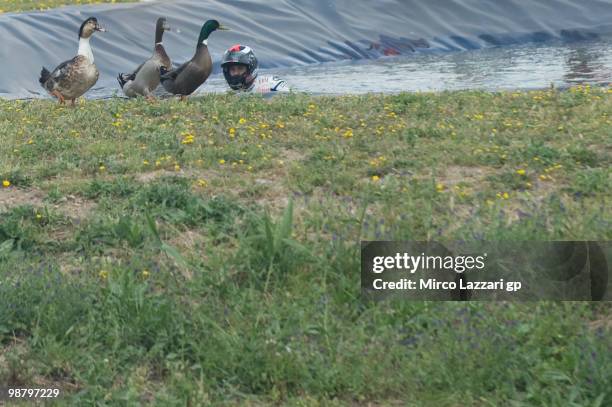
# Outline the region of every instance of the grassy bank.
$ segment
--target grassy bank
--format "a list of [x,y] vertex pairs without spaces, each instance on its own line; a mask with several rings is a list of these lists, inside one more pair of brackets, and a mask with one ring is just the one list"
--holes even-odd
[[35,0],[0,0],[0,13],[7,12],[16,12],[37,10],[41,11],[68,5],[84,5],[108,3],[118,3],[133,2],[136,0],[47,0],[43,1]]
[[574,303],[505,304],[365,303],[359,299],[359,240],[484,239],[496,240],[575,239],[611,240],[610,151],[612,92],[577,87],[568,92],[407,94],[313,98],[299,95],[267,101],[221,95],[153,103],[119,100],[84,102],[74,110],[45,101],[0,101],[0,308],[0,386],[59,387],[71,403],[118,405],[152,402],[162,405],[237,404],[348,405],[386,404],[446,406],[520,405],[606,405],[612,403],[609,305]]

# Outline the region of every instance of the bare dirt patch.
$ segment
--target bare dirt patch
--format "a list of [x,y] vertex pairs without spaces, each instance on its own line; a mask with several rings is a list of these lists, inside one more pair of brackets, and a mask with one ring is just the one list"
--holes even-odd
[[50,205],[55,209],[60,212],[73,219],[78,219],[78,220],[86,218],[96,206],[95,202],[87,200],[71,195],[70,195],[62,199],[60,203]]
[[286,149],[283,149],[278,159],[282,160],[286,162],[290,162],[301,161],[305,158],[305,154],[299,151]]
[[439,177],[439,181],[446,185],[452,186],[462,182],[471,183],[483,181],[486,177],[495,173],[495,169],[483,167],[471,167],[451,165],[451,166],[446,167],[444,175]]
[[148,183],[164,177],[178,177],[209,180],[212,178],[223,175],[216,171],[205,169],[189,169],[177,171],[174,171],[162,169],[143,173],[136,175],[136,180],[143,183]]
[[291,193],[283,184],[283,180],[278,178],[273,179],[257,178],[253,181],[258,185],[261,186],[261,191],[255,199],[255,202],[264,207],[269,209],[273,212],[278,212],[285,208],[288,204]]
[[195,231],[191,230],[187,230],[182,232],[177,233],[170,239],[168,241],[169,244],[182,250],[190,250],[205,242],[204,237],[199,233]]
[[18,206],[25,205],[31,205],[35,207],[49,207],[61,213],[70,218],[79,220],[86,218],[96,205],[95,202],[90,201],[71,195],[64,197],[57,203],[48,203],[44,201],[47,194],[41,190],[35,189],[23,189],[11,187],[12,188],[5,188],[0,190],[0,211],[5,211]]
[[42,206],[45,195],[42,191],[36,190],[25,190],[12,187],[10,188],[6,188],[0,189],[0,210],[4,211],[17,206],[29,204],[35,206]]
[[604,332],[612,332],[612,302],[600,302],[596,307],[594,311],[596,317],[589,324],[590,328],[594,330],[598,330]]
[[589,325],[591,329],[597,330],[600,329],[604,331],[612,331],[612,318],[610,317],[601,317],[601,318],[591,322]]

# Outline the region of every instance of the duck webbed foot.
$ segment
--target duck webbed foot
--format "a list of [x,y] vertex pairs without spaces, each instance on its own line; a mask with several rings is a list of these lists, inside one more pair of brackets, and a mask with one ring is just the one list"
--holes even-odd
[[65,100],[63,96],[59,91],[56,90],[52,92],[52,95],[56,97],[58,100],[60,105],[61,105],[65,104]]
[[148,102],[153,103],[157,100],[153,94],[149,92],[148,91],[145,95],[144,94],[145,98]]

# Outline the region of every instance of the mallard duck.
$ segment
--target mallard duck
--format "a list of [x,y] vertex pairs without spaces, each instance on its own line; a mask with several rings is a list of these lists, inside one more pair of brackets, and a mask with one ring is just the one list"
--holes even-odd
[[90,43],[90,39],[94,32],[98,31],[102,32],[107,31],[101,27],[95,17],[90,17],[82,23],[79,32],[79,46],[77,56],[60,64],[53,72],[49,72],[45,67],[42,68],[39,80],[40,84],[53,96],[57,97],[60,104],[64,104],[66,99],[71,100],[73,107],[76,99],[82,95],[94,85],[97,81],[100,73],[94,63],[94,59]]
[[145,96],[149,99],[154,99],[152,93],[158,86],[160,82],[160,68],[164,66],[164,71],[170,70],[172,66],[171,61],[166,52],[162,43],[163,32],[171,30],[164,17],[157,19],[155,38],[155,42],[153,55],[136,69],[133,73],[129,74],[120,73],[117,79],[126,96],[131,97],[135,97],[139,95]]
[[220,25],[218,21],[214,20],[207,20],[201,28],[195,54],[191,60],[183,64],[177,68],[168,72],[162,68],[161,82],[164,88],[169,92],[176,95],[180,95],[183,100],[205,82],[212,72],[212,60],[208,48],[208,38],[211,33],[216,30],[230,30]]

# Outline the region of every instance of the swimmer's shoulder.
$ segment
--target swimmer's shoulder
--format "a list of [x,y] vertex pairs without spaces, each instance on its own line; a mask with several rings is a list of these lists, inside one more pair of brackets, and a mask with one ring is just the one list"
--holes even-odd
[[283,92],[291,90],[286,80],[276,75],[261,75],[256,78],[255,85],[256,90],[262,92]]

